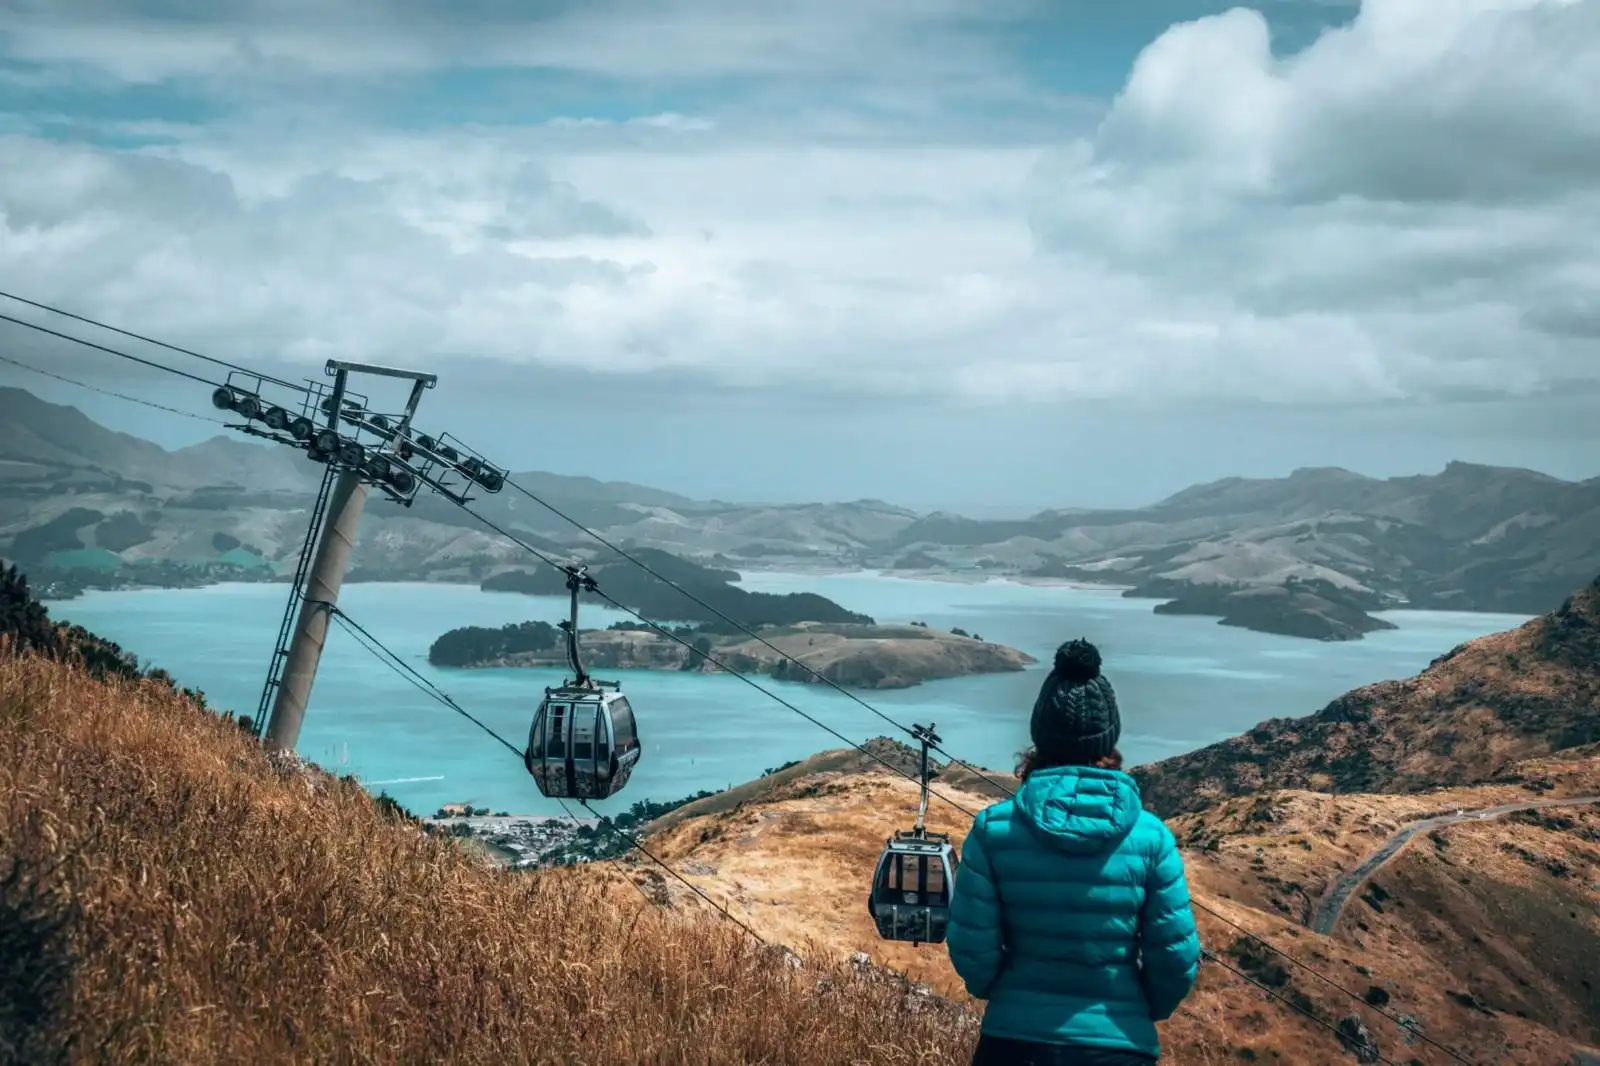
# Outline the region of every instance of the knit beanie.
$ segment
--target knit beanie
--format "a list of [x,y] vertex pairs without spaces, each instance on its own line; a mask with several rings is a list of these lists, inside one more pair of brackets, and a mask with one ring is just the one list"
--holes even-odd
[[1038,752],[1054,761],[1087,765],[1112,752],[1120,737],[1120,715],[1113,687],[1100,673],[1101,657],[1094,645],[1085,640],[1079,639],[1062,644],[1055,653],[1053,668],[1044,682],[1034,705],[1030,726],[1031,739]]

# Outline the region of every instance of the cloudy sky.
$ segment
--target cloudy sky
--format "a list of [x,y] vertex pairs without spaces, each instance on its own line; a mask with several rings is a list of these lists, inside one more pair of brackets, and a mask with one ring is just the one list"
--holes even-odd
[[[422,417],[513,466],[634,480],[734,500],[884,498],[917,506],[1019,508],[1144,503],[1198,480],[1336,464],[1378,475],[1434,471],[1453,458],[1536,467],[1568,478],[1600,475],[1600,0],[1256,0],[1250,8],[1200,0],[454,0],[0,0],[0,288],[276,373],[316,376],[328,356],[415,366],[441,375]],[[204,394],[0,322],[0,355],[201,411]],[[172,446],[207,436],[206,425],[91,394],[0,364],[0,377]],[[9,304],[1,312],[92,337],[90,329]]]

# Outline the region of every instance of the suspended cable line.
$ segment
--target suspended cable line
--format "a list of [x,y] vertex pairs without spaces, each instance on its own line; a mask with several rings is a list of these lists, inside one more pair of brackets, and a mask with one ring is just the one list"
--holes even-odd
[[[1322,1028],[1334,1034],[1340,1041],[1341,1045],[1346,1044],[1347,1038],[1338,1028],[1307,1009],[1275,991],[1262,982],[1225,961],[1207,949],[1202,949],[1203,958],[1217,965],[1257,988],[1267,996],[1303,1016]],[[1383,1066],[1399,1066],[1373,1049],[1372,1053],[1375,1057],[1375,1061]]]
[[[65,340],[154,369],[161,370],[212,387],[218,387],[219,383],[181,369],[147,359],[27,321],[0,313],[1,320],[61,339]],[[290,386],[303,390],[304,386]]]
[[1387,1011],[1342,985],[1263,938],[1223,915],[1213,908],[1198,900],[1191,899],[1191,904],[1271,951],[1294,966],[1308,973],[1326,985],[1356,1001],[1465,1066],[1475,1066],[1471,1062],[1453,1049],[1430,1038],[1414,1023]]
[[[894,773],[921,786],[916,777],[866,748],[762,685],[746,674],[726,664],[711,654],[697,650],[691,642],[606,593],[604,589],[597,586],[591,592],[614,608],[631,616],[647,627],[703,658],[722,671],[741,681],[780,705],[812,723]],[[490,529],[528,551],[549,565],[561,570],[568,569],[469,506],[458,504],[462,509],[476,518]],[[975,812],[936,790],[929,789],[929,793],[971,818],[976,816]]]
[[[816,679],[872,713],[909,736],[916,737],[915,732],[793,656],[783,651],[755,632],[664,576],[638,558],[582,524],[529,490],[508,480],[507,484],[534,502],[598,541],[655,578],[664,582],[741,632],[749,636]],[[100,322],[96,320],[8,293],[0,290],[2,297],[112,331],[264,380],[275,380],[244,367]],[[151,367],[164,370],[215,387],[217,383],[180,370],[0,313],[0,320],[5,320]],[[704,656],[715,665],[751,685],[891,769],[896,769],[888,763],[743,675],[725,666],[710,656]],[[601,591],[597,594],[613,606],[632,615],[642,623],[683,645],[696,655],[704,655],[686,641]],[[510,534],[460,502],[452,500],[464,509],[553,568],[565,571],[567,567]],[[934,748],[938,753],[962,766],[992,785],[1003,790],[1004,786],[985,775],[982,770],[953,756],[942,748]],[[972,812],[939,794],[940,799],[972,817]],[[288,386],[304,392],[304,386]]]
[[321,601],[307,601],[328,610],[331,617],[349,632],[371,642],[370,650],[389,663],[409,679],[419,689],[468,720],[520,759],[524,750],[506,739],[491,727],[474,716],[403,659],[383,646],[371,633],[357,623],[345,612],[336,605]]
[[[594,811],[587,800],[578,800],[580,804],[600,821],[601,825],[620,838],[670,875],[714,909],[724,918],[730,921],[765,947],[768,943],[749,926],[734,916],[729,909],[716,903],[708,894],[682,876],[667,863],[650,851],[632,835],[620,829],[608,818]],[[565,810],[566,804],[562,799],[558,801]]]
[[[312,601],[329,610],[331,617],[369,651],[398,672],[419,690],[465,718],[522,760],[523,752],[488,725],[468,712],[457,702],[384,644],[337,606],[320,601]],[[764,946],[766,941],[724,907],[719,905],[706,893],[683,877],[667,863],[607,817],[595,811],[586,800],[578,800],[580,804],[596,818],[601,826],[660,867],[714,909]],[[576,824],[582,823],[560,798],[556,801]],[[643,893],[643,889],[624,874],[624,879]]]
[[0,360],[21,369],[100,394],[215,425],[226,427],[227,423],[222,420],[190,412],[142,398],[103,388],[62,374],[34,366],[6,355],[0,355]]
[[[794,656],[779,648],[757,632],[731,617],[681,585],[666,577],[633,554],[569,515],[530,490],[508,479],[506,486],[521,494],[611,550],[646,573],[673,588],[690,600],[792,664],[803,670],[814,679],[850,700],[911,737],[918,735],[914,729],[903,724]],[[1004,787],[986,775],[981,769],[958,758],[941,747],[936,746],[931,749],[996,787]]]
[[0,297],[67,318],[202,361],[258,379],[294,389],[304,389],[300,386],[269,375],[262,375],[246,367],[183,347],[137,333],[85,316],[23,297],[6,291],[0,291]]
[[[916,781],[912,776],[866,748],[779,696],[744,674],[723,663],[713,656],[699,651],[691,643],[632,608],[624,604],[597,588],[595,594],[617,609],[629,614],[646,626],[688,649],[691,653],[702,657],[720,669],[766,695],[776,702],[816,725],[891,771],[909,780]],[[8,321],[32,329],[150,367],[168,372],[209,386],[218,387],[217,383],[176,368],[148,360],[77,337],[56,331],[0,313],[0,320]],[[541,561],[554,568],[564,571],[569,569],[566,565],[558,562],[550,556],[522,540],[481,514],[457,500],[451,500],[488,527],[532,554]],[[846,693],[854,700],[910,735],[916,735],[913,731],[901,725],[852,694]],[[976,816],[974,812],[939,792],[930,789],[931,794],[970,817]],[[199,356],[208,360],[257,377],[263,377],[246,368],[238,367],[205,357]],[[739,627],[743,632],[749,632],[744,626],[718,612],[717,613],[731,624]],[[822,678],[826,683],[840,691],[845,691],[826,678]],[[634,560],[637,564],[655,574],[655,572],[640,561]],[[794,662],[799,662],[780,650],[779,654]],[[175,350],[198,356],[198,353],[190,353],[184,350],[169,345]],[[545,506],[550,506],[538,498],[528,495]],[[81,320],[97,325],[104,325],[89,319]],[[992,784],[1003,789],[1003,786],[985,777]],[[816,673],[802,663],[800,665],[809,672]],[[763,638],[756,637],[764,644],[771,647]],[[980,771],[973,768],[973,772],[983,776]],[[10,296],[11,294],[0,292],[0,296]],[[576,522],[567,517],[568,522]],[[81,316],[71,316],[75,318],[81,318]],[[520,490],[526,494],[528,490]],[[941,754],[945,754],[941,748]],[[160,344],[161,342],[150,342]]]

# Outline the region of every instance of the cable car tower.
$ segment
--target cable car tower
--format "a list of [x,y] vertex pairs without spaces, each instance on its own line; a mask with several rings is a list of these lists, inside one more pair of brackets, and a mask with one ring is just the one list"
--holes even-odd
[[881,938],[912,943],[943,943],[948,929],[953,886],[959,859],[947,833],[930,832],[924,827],[929,795],[929,748],[943,742],[930,726],[913,725],[912,733],[920,742],[920,795],[917,819],[913,830],[899,831],[887,841],[876,868],[869,897],[869,909]]
[[[215,408],[236,413],[244,422],[229,427],[304,451],[309,459],[326,467],[311,515],[265,684],[251,728],[271,750],[294,750],[326,638],[329,616],[336,605],[370,486],[378,488],[391,501],[410,508],[423,485],[458,504],[467,504],[471,485],[493,494],[503,489],[507,473],[448,435],[437,438],[414,432],[413,421],[423,393],[437,385],[437,375],[372,364],[328,359],[323,370],[332,383],[308,379],[304,387],[241,371],[233,371],[212,396]],[[352,373],[410,381],[410,394],[402,411],[390,413],[371,411],[366,397],[349,390]],[[269,389],[287,393],[281,403],[263,395]],[[449,479],[459,476],[466,482],[457,488]]]

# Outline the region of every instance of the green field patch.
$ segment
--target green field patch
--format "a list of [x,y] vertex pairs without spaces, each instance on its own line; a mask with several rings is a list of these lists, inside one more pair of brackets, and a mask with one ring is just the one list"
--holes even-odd
[[123,565],[123,561],[118,554],[102,548],[81,548],[52,552],[44,559],[47,567],[62,570],[88,570],[100,572],[114,571]]

